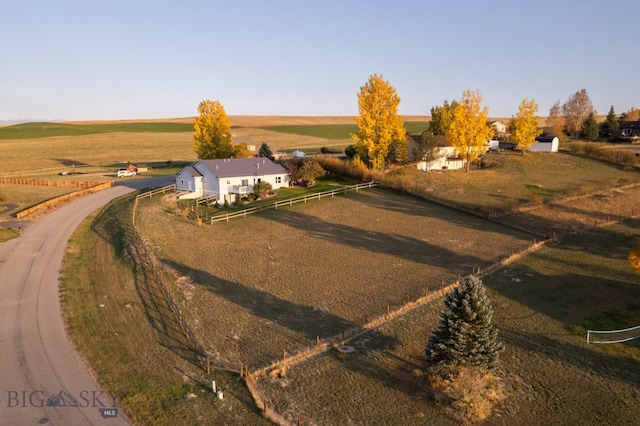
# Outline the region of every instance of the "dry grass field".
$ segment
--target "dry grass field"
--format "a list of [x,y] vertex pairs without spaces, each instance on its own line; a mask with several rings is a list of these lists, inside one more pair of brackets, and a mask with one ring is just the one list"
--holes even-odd
[[195,156],[193,150],[192,135],[188,133],[104,133],[95,135],[77,136],[65,136],[37,139],[0,140],[0,151],[3,157],[1,176],[21,176],[26,177],[48,175],[55,175],[64,170],[74,170],[73,165],[80,171],[90,170],[93,179],[97,179],[95,172],[99,176],[113,173],[129,160],[138,163],[173,160],[193,160]]
[[[622,327],[640,324],[640,278],[632,273],[626,262],[625,254],[633,245],[640,226],[640,221],[634,220],[570,238],[562,244],[545,247],[483,280],[495,307],[494,321],[506,346],[498,373],[508,395],[484,425],[635,425],[640,413],[640,345],[639,341],[615,345],[590,345],[585,342],[584,328]],[[266,378],[260,381],[260,388],[279,411],[293,422],[300,418],[303,424],[390,424],[421,425],[461,424],[444,416],[430,396],[422,371],[425,344],[438,322],[438,314],[443,304],[439,301],[419,308],[383,326],[375,333],[352,342],[355,352],[346,354],[333,350],[288,369],[285,376]]]
[[167,215],[168,206],[153,201],[141,203],[137,225],[160,259],[185,278],[176,284],[179,293],[184,279],[189,282],[189,301],[183,294],[180,298],[183,311],[207,348],[225,365],[249,365],[252,370],[281,358],[283,349],[291,353],[310,346],[317,337],[326,338],[385,313],[388,306],[399,307],[409,298],[414,300],[425,294],[425,287],[435,289],[455,281],[459,274],[471,273],[473,267],[483,267],[531,243],[534,236],[410,197],[403,197],[393,192],[373,189],[300,206],[269,212],[252,217],[200,228],[176,215]]
[[[360,323],[364,315],[383,314],[385,305],[402,305],[406,294],[420,294],[423,285],[434,287],[479,261],[487,262],[523,244],[531,236],[408,197],[375,190],[352,197],[339,198],[202,228],[171,215],[166,203],[146,202],[140,228],[160,258],[179,274],[173,290],[197,335],[223,364],[245,363],[261,365],[299,346],[311,346],[315,336],[339,334],[341,328]],[[635,387],[640,351],[637,342],[614,347],[587,345],[584,340],[585,328],[605,329],[640,324],[640,307],[632,300],[640,300],[640,279],[630,271],[625,255],[635,244],[640,222],[630,220],[566,239],[562,244],[549,246],[485,278],[496,309],[496,321],[507,347],[500,372],[508,397],[486,424],[603,424],[616,415],[621,424],[632,424],[640,394]],[[441,301],[432,302],[400,317],[351,343],[356,351],[346,354],[333,350],[288,369],[280,376],[261,379],[257,387],[279,413],[293,423],[312,424],[456,424],[431,402],[422,372],[423,347],[437,323]]]

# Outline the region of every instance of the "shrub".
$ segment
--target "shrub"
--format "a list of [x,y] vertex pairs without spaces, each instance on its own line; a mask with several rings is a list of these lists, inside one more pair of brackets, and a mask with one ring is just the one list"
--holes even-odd
[[349,158],[353,159],[358,152],[357,146],[354,144],[347,146],[344,151],[345,155]]
[[575,142],[568,143],[563,146],[570,152],[588,157],[610,162],[624,166],[636,166],[640,164],[640,159],[631,150],[616,149],[607,144],[599,143],[590,143],[577,141]]
[[464,422],[478,423],[484,420],[490,416],[496,404],[505,398],[504,386],[494,374],[482,369],[460,368],[454,379],[445,379],[438,375],[429,375],[429,384],[437,401],[445,405],[445,411],[453,417]]
[[300,180],[300,169],[304,163],[305,160],[301,158],[288,158],[286,159],[281,159],[279,162],[289,173],[291,181],[294,182]]
[[316,161],[328,172],[334,175],[348,177],[362,181],[379,180],[383,179],[384,173],[380,171],[369,170],[363,163],[346,160],[334,157],[324,156],[319,155],[315,157]]
[[300,169],[299,174],[300,179],[307,182],[308,186],[312,186],[315,181],[318,177],[323,176],[326,172],[320,163],[313,161],[306,161]]
[[325,154],[342,154],[343,152],[343,150],[338,148],[322,147],[321,146],[320,153]]
[[264,198],[268,192],[272,190],[272,186],[269,182],[263,181],[259,182],[258,182],[253,185],[253,193],[256,197],[260,198]]

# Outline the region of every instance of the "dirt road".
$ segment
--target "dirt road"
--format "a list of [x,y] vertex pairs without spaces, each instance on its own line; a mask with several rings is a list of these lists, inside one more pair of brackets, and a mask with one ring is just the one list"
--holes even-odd
[[23,235],[19,238],[0,244],[0,425],[31,425],[35,424],[56,425],[121,425],[130,423],[124,414],[118,411],[114,390],[101,389],[91,375],[66,333],[60,306],[59,291],[59,274],[68,239],[84,218],[113,199],[139,188],[167,184],[167,178],[133,181],[96,193],[64,206],[45,217],[24,224]]

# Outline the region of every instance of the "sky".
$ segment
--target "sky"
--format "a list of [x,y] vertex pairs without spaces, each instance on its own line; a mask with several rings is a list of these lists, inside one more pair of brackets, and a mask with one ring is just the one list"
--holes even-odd
[[543,117],[557,100],[563,103],[575,92],[586,88],[598,113],[606,114],[612,105],[618,114],[640,104],[640,55],[636,54],[637,28],[631,16],[638,11],[638,0],[619,0],[611,4],[600,0],[385,0],[174,0],[0,0],[0,121],[66,120],[71,121],[187,117],[196,115],[201,100],[218,100],[229,115],[282,115],[325,116],[358,114],[357,93],[373,74],[381,75],[395,88],[401,100],[398,111],[404,115],[429,115],[431,107],[459,98],[465,89],[480,90],[491,117],[513,117],[524,97],[535,100]]

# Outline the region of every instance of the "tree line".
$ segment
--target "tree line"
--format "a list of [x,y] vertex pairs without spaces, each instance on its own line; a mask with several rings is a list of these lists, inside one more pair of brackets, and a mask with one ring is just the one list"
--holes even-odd
[[[479,90],[467,90],[462,93],[460,100],[447,101],[431,108],[431,120],[429,129],[423,133],[410,154],[403,121],[398,109],[401,100],[394,87],[381,75],[373,74],[357,93],[358,114],[355,118],[358,132],[350,134],[355,143],[345,149],[345,153],[355,164],[362,164],[373,170],[384,170],[395,164],[404,164],[408,162],[411,154],[415,160],[431,162],[437,160],[441,154],[441,136],[446,137],[446,141],[455,148],[457,155],[464,160],[465,171],[486,152],[487,141],[494,137],[495,131],[488,122],[489,108],[482,105],[483,98]],[[620,121],[635,121],[640,119],[640,111],[634,107],[618,117],[612,105],[604,123],[597,123],[595,110],[586,89],[582,89],[571,95],[562,105],[558,100],[550,109],[546,124],[549,133],[563,140],[574,138],[593,140],[603,137],[617,138]],[[195,152],[200,159],[223,158],[240,158],[252,155],[245,144],[232,145],[231,124],[222,104],[218,101],[205,100],[200,103],[194,125]],[[523,154],[527,151],[543,131],[539,126],[538,106],[535,100],[526,98],[521,101],[516,114],[509,121],[509,137]],[[273,158],[271,151],[263,142],[258,155]]]

